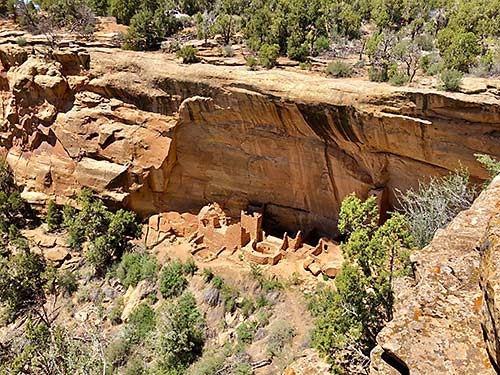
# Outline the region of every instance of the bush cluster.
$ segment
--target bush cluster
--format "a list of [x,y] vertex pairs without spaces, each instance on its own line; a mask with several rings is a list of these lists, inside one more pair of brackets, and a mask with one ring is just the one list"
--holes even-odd
[[113,212],[107,209],[101,200],[93,196],[91,191],[84,189],[81,193],[77,200],[81,208],[79,211],[69,206],[65,206],[63,210],[63,221],[62,226],[68,230],[68,244],[75,249],[81,249],[85,242],[87,245],[84,254],[86,261],[93,266],[98,274],[104,274],[111,261],[115,257],[120,257],[126,248],[129,239],[137,238],[141,236],[142,227],[138,222],[134,213],[123,209]]

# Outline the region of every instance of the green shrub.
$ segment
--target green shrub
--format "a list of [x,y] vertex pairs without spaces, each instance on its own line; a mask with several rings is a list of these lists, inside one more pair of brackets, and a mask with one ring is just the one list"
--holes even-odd
[[53,232],[59,229],[62,223],[63,219],[63,217],[59,209],[53,200],[50,200],[47,206],[46,222],[47,224],[48,230],[49,232]]
[[237,365],[236,366],[234,372],[235,375],[252,375],[255,373],[254,372],[251,365],[249,363],[243,362],[245,363],[240,363]]
[[277,60],[279,56],[279,52],[280,50],[278,45],[276,44],[271,45],[267,44],[263,44],[260,49],[259,52],[259,61],[262,66],[269,69],[275,66],[276,66]]
[[374,197],[362,202],[352,193],[343,201],[339,217],[339,231],[347,238],[341,245],[344,261],[342,271],[335,279],[336,290],[325,288],[318,289],[309,302],[309,307],[315,319],[315,327],[312,334],[312,345],[322,354],[328,356],[329,361],[341,367],[363,364],[366,357],[357,353],[369,353],[376,344],[376,337],[387,321],[392,320],[393,302],[392,279],[406,266],[402,264],[402,253],[414,244],[404,216],[396,213],[381,226],[378,226],[378,208]]
[[255,310],[255,306],[253,301],[252,299],[248,297],[244,297],[240,307],[241,309],[242,315],[246,318],[250,316],[253,312]]
[[117,325],[122,323],[121,316],[123,310],[123,306],[119,303],[115,303],[107,316],[112,325]]
[[40,302],[43,302],[44,296],[43,287],[46,281],[44,274],[46,266],[43,258],[28,249],[14,253],[8,253],[0,257],[0,299],[6,308],[9,316],[14,317],[23,309],[28,308]]
[[265,292],[269,292],[278,289],[283,289],[283,284],[278,280],[274,277],[270,277],[266,276],[259,265],[252,263],[250,265],[251,270],[251,274],[254,279],[259,282],[259,284]]
[[206,351],[200,359],[195,363],[191,366],[187,372],[188,375],[212,375],[217,373],[224,368],[226,357],[223,353],[211,351]]
[[203,277],[206,283],[207,281],[207,283],[211,282],[214,277],[214,274],[212,269],[210,268],[206,268],[204,269],[203,270]]
[[398,69],[397,65],[394,64],[389,70],[388,72],[389,82],[391,85],[397,86],[401,86],[407,84],[409,80],[409,78],[407,74],[399,69]]
[[182,63],[187,64],[195,63],[199,61],[198,57],[197,56],[198,50],[192,46],[185,46],[181,48],[176,52],[176,54],[177,58],[181,58],[182,59]]
[[231,286],[224,282],[220,290],[220,295],[226,312],[232,312],[235,310],[236,306],[236,298],[237,300],[239,294],[237,289]]
[[245,58],[245,64],[249,70],[255,70],[257,67],[257,63],[258,65],[257,59],[254,57],[250,56]]
[[116,369],[126,364],[130,352],[131,346],[130,342],[126,338],[122,337],[118,337],[111,342],[106,348],[105,353],[106,359],[108,363],[112,368]]
[[338,60],[329,63],[326,69],[326,74],[332,76],[339,78],[344,77],[350,77],[353,75],[354,71],[351,65],[342,61]]
[[149,280],[154,281],[158,271],[158,264],[156,258],[149,254],[129,253],[125,253],[117,267],[116,272],[116,276],[118,277],[125,288],[131,286],[135,287],[141,280]]
[[270,358],[275,357],[280,355],[286,345],[290,343],[292,339],[295,335],[295,329],[289,322],[280,320],[275,322],[270,326],[269,331],[269,336],[267,344],[267,353]]
[[222,288],[224,284],[224,280],[219,276],[214,276],[216,277],[213,277],[211,282],[212,282],[213,287],[220,290]]
[[145,341],[149,334],[155,330],[156,324],[156,312],[146,303],[142,303],[134,309],[130,315],[128,323],[126,327],[126,335],[129,340],[133,343],[137,344]]
[[427,245],[432,239],[437,230],[444,227],[461,211],[470,207],[476,195],[475,189],[470,185],[468,172],[465,170],[458,170],[443,177],[432,177],[428,183],[420,182],[417,190],[409,189],[404,193],[397,191],[397,195],[402,211],[405,215],[409,224],[410,231],[418,246],[421,248]]
[[184,269],[183,265],[180,261],[176,260],[167,265],[163,270],[160,277],[160,292],[164,298],[169,298],[173,297],[178,296],[183,293],[184,290],[187,286],[188,282],[184,274]]
[[16,42],[17,45],[21,47],[25,47],[28,44],[26,38],[22,37],[18,37],[20,38],[17,38],[15,42]]
[[257,328],[257,322],[242,322],[236,329],[237,336],[239,341],[243,343],[250,343],[253,341]]
[[289,47],[287,50],[287,55],[290,59],[301,62],[305,62],[307,60],[309,53],[308,48],[304,45],[296,47]]
[[452,69],[449,69],[445,70],[441,73],[440,78],[443,84],[442,88],[447,91],[458,91],[463,80],[463,73],[457,70]]
[[65,294],[70,296],[78,290],[78,285],[75,273],[69,270],[65,270],[63,271],[59,271],[57,277],[57,284],[60,290]]
[[168,13],[160,6],[155,11],[142,8],[134,15],[130,21],[130,26],[127,32],[123,48],[134,50],[154,50],[159,49],[161,42],[164,38],[172,35],[179,30],[182,26],[181,22],[173,15]]
[[378,65],[372,65],[368,70],[368,72],[369,80],[375,82],[387,82],[388,78],[388,68],[384,65],[376,66]]
[[29,215],[26,205],[14,180],[12,172],[8,164],[4,159],[0,158],[0,233],[6,233],[11,225],[18,227],[22,227],[26,224],[26,220]]
[[308,61],[304,62],[300,62],[299,64],[299,68],[303,70],[311,70],[312,68],[312,63]]
[[205,339],[204,332],[205,326],[205,322],[197,307],[195,299],[191,293],[187,292],[177,299],[166,304],[159,312],[155,334],[154,343],[154,347],[157,355],[160,360],[158,367],[159,373],[178,374],[185,373],[185,369],[197,359],[201,355]]
[[125,368],[123,371],[123,375],[145,375],[149,372],[147,372],[147,368],[145,366],[144,359],[140,357],[134,357],[131,359],[129,359]]
[[420,58],[418,63],[420,67],[424,72],[425,73],[432,76],[439,74],[443,69],[443,65],[442,60],[439,55],[435,54],[427,54],[429,55],[424,55]]
[[190,258],[184,263],[183,268],[183,272],[188,275],[192,276],[197,272],[198,268],[193,258]]
[[68,231],[68,244],[75,249],[81,249],[83,243],[88,242],[88,245],[84,255],[85,260],[95,268],[97,274],[104,274],[113,257],[119,257],[125,249],[130,239],[140,237],[142,229],[141,225],[137,221],[135,214],[127,210],[120,209],[114,213],[108,210],[104,205],[100,199],[95,198],[90,190],[83,189],[77,200],[82,209],[78,212],[68,206],[63,207],[63,225]]
[[330,48],[330,40],[329,38],[324,36],[319,36],[314,43],[314,49],[319,53],[326,51],[328,51]]
[[476,154],[473,156],[475,156],[477,160],[489,173],[490,177],[485,183],[485,185],[489,185],[489,184],[493,179],[495,177],[499,174],[500,174],[500,161],[497,160],[488,155],[482,154]]

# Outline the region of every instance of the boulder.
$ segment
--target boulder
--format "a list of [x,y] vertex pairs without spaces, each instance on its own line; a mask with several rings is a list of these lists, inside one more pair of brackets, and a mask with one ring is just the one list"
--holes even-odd
[[46,250],[43,253],[44,257],[48,260],[55,263],[60,264],[70,257],[70,254],[67,248],[57,246]]
[[124,298],[123,310],[121,315],[121,319],[123,322],[127,322],[130,316],[133,311],[142,301],[145,297],[151,293],[155,293],[155,287],[147,280],[143,280],[139,282],[135,288],[131,286],[128,288],[123,298]]

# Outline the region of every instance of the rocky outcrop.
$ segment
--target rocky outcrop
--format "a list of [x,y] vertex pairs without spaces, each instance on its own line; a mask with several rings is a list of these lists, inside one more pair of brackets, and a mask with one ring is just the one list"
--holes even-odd
[[490,220],[486,235],[483,241],[481,248],[483,252],[481,264],[481,287],[483,292],[483,296],[481,312],[481,320],[488,351],[497,369],[500,368],[500,327],[498,326],[500,323],[500,200],[496,205],[494,214]]
[[[481,316],[491,351],[497,354],[496,332],[494,324],[498,322],[494,304],[496,281],[494,276],[496,259],[491,258],[492,254],[487,252],[483,258],[483,269],[480,274],[480,244],[487,231],[489,218],[497,211],[500,200],[500,177],[497,177],[486,191],[482,192],[471,208],[459,214],[445,229],[438,231],[428,246],[414,254],[413,258],[416,268],[417,284],[413,287],[401,289],[396,296],[394,318],[380,333],[377,339],[379,346],[372,351],[372,362],[371,375],[420,374],[496,374],[489,358],[483,336]],[[486,300],[479,284],[481,276]],[[490,311],[493,315],[485,315],[485,311]],[[488,316],[494,319],[488,323]]]
[[269,229],[295,231],[301,229],[307,234],[335,236],[338,207],[344,196],[354,191],[361,196],[376,194],[382,207],[395,204],[394,188],[405,189],[426,176],[443,174],[458,167],[460,161],[476,180],[487,177],[472,155],[477,152],[500,156],[499,143],[500,101],[492,95],[447,94],[420,90],[397,89],[377,84],[312,76],[292,72],[272,71],[249,72],[242,68],[228,68],[203,65],[181,66],[161,55],[99,49],[90,50],[91,70],[84,51],[57,52],[50,64],[37,55],[24,54],[10,44],[0,47],[0,60],[3,65],[0,148],[14,170],[17,180],[25,186],[25,197],[34,196],[32,192],[44,192],[47,196],[70,197],[80,186],[86,186],[146,216],[154,213],[172,211],[195,213],[208,202],[217,202],[232,216],[237,217],[242,210],[254,205],[263,208]]

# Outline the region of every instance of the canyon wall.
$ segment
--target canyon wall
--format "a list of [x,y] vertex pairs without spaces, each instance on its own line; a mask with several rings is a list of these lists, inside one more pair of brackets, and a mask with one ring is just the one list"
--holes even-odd
[[240,209],[261,205],[265,210],[269,228],[335,236],[338,210],[343,197],[354,191],[361,196],[376,194],[384,208],[397,204],[393,189],[405,189],[432,175],[442,175],[463,165],[477,181],[487,176],[475,160],[473,153],[485,153],[500,157],[500,103],[494,90],[476,95],[454,94],[412,89],[398,89],[362,81],[337,80],[285,71],[248,72],[244,69],[198,65],[183,67],[159,54],[144,54],[122,51],[90,50],[91,70],[86,69],[88,52],[75,49],[55,51],[51,61],[13,45],[2,45],[0,49],[0,94],[2,98],[0,148],[24,188],[24,195],[28,200],[41,202],[54,195],[61,202],[70,197],[82,186],[88,186],[103,196],[123,204],[144,216],[170,210],[197,212],[206,203],[217,201],[229,214],[238,217]]

